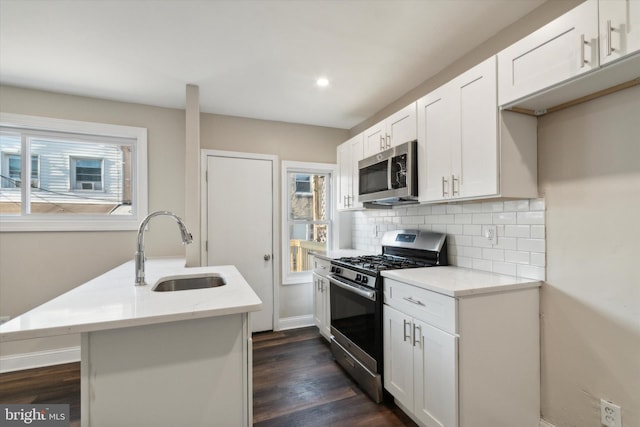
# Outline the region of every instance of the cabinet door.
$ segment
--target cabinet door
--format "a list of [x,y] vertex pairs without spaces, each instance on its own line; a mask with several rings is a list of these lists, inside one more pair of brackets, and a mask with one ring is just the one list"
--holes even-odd
[[323,295],[321,285],[322,287],[322,277],[314,273],[312,274],[314,290],[313,292],[314,312],[314,324],[322,331],[324,320],[325,313]]
[[320,277],[320,288],[322,296],[322,314],[320,317],[321,324],[320,328],[320,332],[329,340],[331,336],[330,327],[330,284],[327,278],[323,277]]
[[557,84],[598,67],[598,0],[588,0],[575,8],[504,50],[498,54],[499,96],[500,106]]
[[416,337],[414,351],[414,374],[415,378],[414,391],[414,412],[418,419],[428,427],[458,427],[458,412],[457,341],[456,337],[432,326],[414,319],[413,333]]
[[412,412],[414,395],[413,391],[414,383],[413,350],[411,333],[412,327],[411,318],[384,304],[383,312],[384,380],[384,386],[394,397],[398,401]]
[[611,62],[640,50],[640,0],[599,0],[600,57],[600,63],[603,64]]
[[418,101],[418,157],[419,201],[436,201],[450,198],[451,162],[451,148],[455,138],[454,126],[458,125],[452,121],[453,105],[454,99],[450,84],[446,84]]
[[417,118],[416,103],[412,103],[389,117],[386,121],[386,129],[388,141],[387,144],[387,149],[405,142],[412,141],[417,139]]
[[352,169],[353,167],[351,153],[351,145],[349,141],[337,146],[337,156],[338,172],[336,190],[337,188],[336,205],[338,210],[343,210],[349,207],[349,197],[351,193],[352,183]]
[[385,122],[382,121],[364,131],[364,157],[368,157],[386,149],[387,143]]
[[352,160],[350,197],[350,207],[355,208],[363,208],[363,203],[358,201],[359,185],[359,175],[358,162],[364,157],[363,152],[363,134],[359,134],[359,135],[351,139],[351,156]]
[[460,132],[458,138],[459,144],[452,144],[452,159],[451,194],[452,198],[484,196],[498,194],[498,171],[497,102],[496,59],[492,57],[463,74],[454,80],[456,95],[459,104],[457,120],[459,124],[453,129]]

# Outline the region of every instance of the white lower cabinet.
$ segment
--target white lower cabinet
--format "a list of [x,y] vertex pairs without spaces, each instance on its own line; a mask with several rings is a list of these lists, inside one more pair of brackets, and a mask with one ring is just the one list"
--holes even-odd
[[396,404],[421,426],[432,427],[539,427],[539,339],[538,288],[499,291],[499,287],[481,294],[471,294],[461,297],[452,297],[385,277],[384,282],[383,331],[384,361],[384,387],[394,398]]
[[323,336],[329,340],[331,335],[330,332],[330,316],[329,287],[329,283],[328,279],[319,275],[314,273],[313,275],[314,295],[314,322]]
[[316,256],[313,259],[313,285],[314,289],[313,293],[314,311],[314,323],[318,328],[320,333],[325,339],[330,340],[331,336],[330,325],[330,285],[329,281],[325,276],[329,273],[330,265],[330,261]]
[[457,365],[456,360],[457,338],[452,335],[385,305],[383,314],[384,322],[385,362],[385,387],[405,409],[413,413],[415,417],[427,426],[457,426]]

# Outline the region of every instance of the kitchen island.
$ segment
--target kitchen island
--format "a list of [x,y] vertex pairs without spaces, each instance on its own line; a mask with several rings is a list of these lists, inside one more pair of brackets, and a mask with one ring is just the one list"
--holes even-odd
[[[204,426],[209,425],[252,425],[251,365],[251,331],[249,313],[261,309],[261,301],[234,266],[185,268],[183,259],[158,258],[146,261],[148,286],[134,286],[134,262],[128,262],[0,326],[0,342],[81,333],[81,413],[83,426],[119,425],[153,426],[174,425]],[[226,281],[226,285],[214,288],[167,292],[152,291],[156,284],[167,278],[196,276],[217,274]]]

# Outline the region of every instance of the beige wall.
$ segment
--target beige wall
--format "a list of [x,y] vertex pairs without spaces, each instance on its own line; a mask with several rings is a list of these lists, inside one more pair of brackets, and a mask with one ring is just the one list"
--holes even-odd
[[[135,251],[135,231],[122,232],[36,232],[0,233],[0,314],[13,317],[49,300],[132,258]],[[184,215],[184,111],[101,100],[5,86],[0,86],[0,110],[9,113],[36,115],[57,118],[144,127],[148,129],[149,210],[168,210]],[[146,236],[147,253],[151,256],[184,254],[175,226],[155,226]],[[0,351],[2,355],[78,345],[78,338],[74,336],[1,344]]]
[[[0,315],[16,316],[41,304],[132,258],[135,251],[135,231],[122,232],[60,232],[0,233]],[[185,111],[83,97],[5,86],[0,86],[0,111],[12,113],[143,127],[148,128],[149,211],[170,210],[184,217],[185,209]],[[348,131],[344,130],[230,117],[201,114],[201,139],[203,148],[236,151],[276,154],[283,160],[316,161],[335,163],[336,145],[347,139]],[[170,219],[157,218],[145,238],[146,253],[150,256],[184,256],[184,251],[177,230]],[[80,345],[77,336],[0,344],[0,356]],[[312,313],[311,287],[287,287],[280,297],[288,300],[281,304],[281,314],[286,317]]]
[[[207,114],[201,114],[201,148],[206,149],[276,155],[282,160],[332,163],[336,163],[336,146],[348,139],[348,130],[295,124]],[[313,288],[308,284],[290,285],[282,286],[278,285],[278,316],[282,319],[289,319],[301,316],[311,316],[313,309]],[[278,237],[277,242],[282,243]]]
[[460,74],[507,47],[584,1],[585,0],[548,0],[548,1],[515,23],[501,31],[487,41],[483,42],[470,52],[460,52],[460,59],[450,64],[446,64],[442,71],[402,96],[392,103],[381,110],[373,116],[351,129],[351,135],[357,134],[414,101],[429,93]]
[[610,400],[622,407],[624,426],[640,426],[640,268],[640,119],[640,86],[540,118],[538,127],[539,171],[540,190],[546,201],[547,211],[547,281],[541,292],[542,376],[542,412],[544,417],[557,426],[599,426],[600,398]]

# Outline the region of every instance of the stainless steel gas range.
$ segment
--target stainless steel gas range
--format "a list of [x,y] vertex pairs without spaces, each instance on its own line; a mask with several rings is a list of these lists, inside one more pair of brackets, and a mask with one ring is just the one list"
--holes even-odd
[[383,398],[382,385],[383,368],[382,317],[383,296],[381,270],[426,267],[447,265],[446,234],[416,230],[396,230],[385,233],[382,240],[382,254],[340,258],[331,261],[331,273],[327,276],[330,282],[331,340],[331,349],[337,361],[368,394],[375,402],[381,402]]

